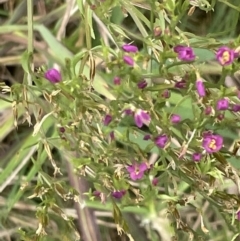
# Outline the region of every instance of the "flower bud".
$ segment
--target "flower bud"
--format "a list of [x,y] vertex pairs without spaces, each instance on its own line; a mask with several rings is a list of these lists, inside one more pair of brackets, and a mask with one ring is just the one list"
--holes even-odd
[[113,79],[114,85],[120,85],[121,84],[121,80],[120,77],[119,78],[118,76],[114,77],[114,81]]
[[139,82],[138,83],[137,85],[139,89],[145,89],[143,88],[147,87],[147,85],[148,85],[146,80],[143,80]]
[[172,117],[170,118],[172,123],[175,124],[179,123],[181,120],[181,116],[179,115],[174,114],[170,116]]
[[133,45],[126,44],[122,46],[123,51],[127,52],[131,52],[134,53],[138,52],[138,50],[137,46]]
[[134,66],[134,61],[132,57],[125,55],[123,58],[124,62],[128,65],[130,66]]
[[204,97],[206,94],[205,88],[204,84],[202,80],[197,80],[196,83],[196,87],[199,97]]
[[44,77],[52,83],[54,84],[60,82],[62,79],[60,72],[56,69],[52,68],[52,69],[47,70],[44,75]]
[[104,119],[103,124],[106,126],[108,126],[112,120],[112,116],[108,114],[107,114]]

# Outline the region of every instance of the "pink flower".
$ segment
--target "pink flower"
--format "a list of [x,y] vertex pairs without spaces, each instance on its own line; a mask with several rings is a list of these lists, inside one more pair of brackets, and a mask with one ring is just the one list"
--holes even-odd
[[216,58],[221,65],[224,66],[231,64],[234,60],[235,55],[234,50],[231,49],[226,46],[223,46],[218,49],[216,54]]
[[123,58],[124,62],[128,65],[130,66],[134,66],[134,61],[132,57],[125,55]]
[[143,88],[147,87],[148,84],[147,84],[146,80],[143,80],[139,82],[138,83],[137,85],[139,89],[145,89]]
[[112,116],[108,114],[107,114],[104,119],[103,124],[106,126],[108,126],[112,120]]
[[157,186],[159,180],[157,179],[159,178],[154,178],[152,181],[152,185],[155,186]]
[[190,47],[178,45],[174,47],[174,52],[178,53],[178,57],[180,60],[187,61],[191,61],[195,60],[195,56],[196,57],[194,53],[192,48]]
[[231,109],[233,112],[239,112],[240,110],[240,105],[238,104],[234,104]]
[[143,138],[143,140],[147,140],[151,139],[151,135],[150,134],[146,134]]
[[121,199],[126,193],[126,191],[124,190],[120,190],[122,191],[115,191],[111,193],[112,196],[117,199]]
[[206,106],[205,111],[205,115],[210,115],[212,112],[212,107],[210,106]]
[[239,58],[240,56],[240,52],[239,51],[235,51],[234,49],[234,58]]
[[119,78],[118,76],[114,77],[114,81],[113,79],[114,85],[120,85],[121,84],[121,80],[120,77]]
[[125,109],[124,111],[125,115],[132,115],[133,113],[134,112],[130,109]]
[[65,128],[63,127],[59,127],[59,131],[62,133],[65,133]]
[[182,80],[175,83],[175,88],[182,89],[186,88],[187,84],[186,86],[186,81],[184,80]]
[[134,115],[135,124],[140,128],[144,125],[142,124],[148,125],[149,125],[149,124],[151,120],[151,119],[150,115],[146,112],[140,109],[136,111]]
[[161,96],[163,96],[161,97],[168,99],[166,98],[170,98],[171,92],[167,89],[165,89],[162,94]]
[[192,156],[193,161],[198,162],[200,161],[202,157],[201,153],[194,153]]
[[171,116],[171,122],[174,124],[176,124],[180,122],[181,120],[181,116],[179,115],[174,114],[172,115]]
[[123,51],[127,52],[131,52],[135,53],[139,51],[138,50],[137,46],[128,44],[126,44],[122,46]]
[[206,94],[205,88],[204,84],[202,80],[197,80],[196,83],[196,87],[199,97],[204,97]]
[[225,116],[224,113],[220,113],[217,117],[218,120],[221,121],[223,120]]
[[52,83],[54,84],[60,82],[62,79],[60,72],[56,69],[52,68],[52,69],[47,70],[44,75],[44,77]]
[[168,142],[168,137],[164,134],[165,135],[161,135],[155,138],[155,143],[158,147],[163,148],[165,147],[167,142]]
[[127,171],[129,172],[130,176],[131,179],[135,181],[136,180],[142,179],[142,178],[144,174],[144,173],[148,168],[145,162],[144,162],[140,164],[138,164],[136,163],[127,167]]
[[100,191],[96,190],[94,192],[93,190],[93,194],[92,192],[93,196],[98,197],[100,197],[101,193]]
[[115,136],[114,131],[111,131],[109,135],[112,142],[115,138]]
[[226,99],[224,98],[217,101],[217,110],[227,110],[229,106],[229,101]]
[[213,153],[218,151],[222,148],[223,144],[223,138],[222,136],[208,133],[206,133],[203,138],[202,145],[205,150],[209,153]]

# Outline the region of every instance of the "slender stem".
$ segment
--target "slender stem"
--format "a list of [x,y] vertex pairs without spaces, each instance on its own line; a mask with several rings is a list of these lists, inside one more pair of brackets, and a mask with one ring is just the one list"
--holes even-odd
[[[27,11],[28,29],[28,56],[30,57],[33,53],[33,21],[33,0],[27,0]],[[32,85],[32,80],[30,71],[29,70],[27,79],[28,81],[28,85]],[[30,63],[30,67],[33,72],[33,63]],[[31,61],[31,58],[28,59]]]
[[154,22],[155,18],[154,20],[155,5],[155,0],[152,0],[151,4],[151,8],[150,23],[152,33],[150,34],[154,35]]
[[[153,37],[154,33],[154,8],[155,2],[156,1],[152,0],[151,5],[151,9],[152,11],[151,10],[150,20],[151,34]],[[152,61],[149,61],[148,70],[148,72],[152,73]],[[153,53],[151,48],[148,48],[148,52],[151,57],[152,60],[152,57]],[[152,79],[150,78],[148,79],[151,84],[152,84]]]
[[194,129],[191,135],[187,144],[187,147],[189,145],[195,135],[196,131],[196,129]]
[[89,9],[89,5],[87,4],[85,4],[85,25],[86,37],[86,41],[87,49],[90,50],[91,48],[91,31],[88,20],[89,18],[89,16],[88,16],[90,12]]

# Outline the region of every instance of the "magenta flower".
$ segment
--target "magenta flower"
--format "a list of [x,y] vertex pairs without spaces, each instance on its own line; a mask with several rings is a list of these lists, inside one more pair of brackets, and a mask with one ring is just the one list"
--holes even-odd
[[183,61],[191,61],[195,60],[195,56],[196,57],[194,53],[192,48],[190,47],[178,45],[174,47],[174,52],[178,53],[178,58]]
[[62,79],[60,72],[56,69],[52,68],[52,69],[47,70],[44,75],[44,77],[52,83],[54,84],[60,82]]
[[96,190],[94,192],[93,190],[93,194],[92,192],[93,196],[98,197],[100,197],[101,193],[100,191]]
[[182,80],[175,83],[175,88],[182,89],[186,88],[186,81],[184,80]]
[[109,135],[112,142],[115,138],[115,136],[114,131],[111,131]]
[[234,104],[231,109],[233,112],[239,112],[240,110],[240,104]]
[[153,178],[152,183],[153,186],[157,186],[159,180],[157,179],[159,178]]
[[65,133],[65,128],[63,127],[59,127],[59,132],[64,133]]
[[226,99],[224,98],[217,101],[217,110],[227,110],[229,106],[229,101]]
[[212,107],[210,106],[206,106],[205,111],[205,115],[210,115],[212,112]]
[[218,151],[222,148],[223,144],[223,137],[219,135],[209,134],[205,134],[203,138],[202,145],[205,150],[209,153],[213,153]]
[[181,116],[179,115],[174,114],[170,116],[172,117],[170,118],[172,123],[175,124],[179,123],[181,120]]
[[171,92],[167,89],[165,89],[162,94],[161,96],[164,98],[166,98],[166,99],[170,98]]
[[237,60],[240,56],[240,53],[234,52],[234,58],[236,59],[237,57]]
[[158,147],[163,148],[165,147],[167,142],[168,142],[168,137],[164,134],[165,135],[161,135],[155,138],[155,143]]
[[104,119],[103,123],[105,126],[109,125],[109,124],[112,120],[112,116],[108,114],[107,114]]
[[238,47],[235,51],[234,49],[234,58],[239,58],[240,56],[240,52],[238,51],[240,51]]
[[144,173],[148,168],[145,162],[144,162],[140,164],[136,163],[127,167],[127,171],[129,172],[130,176],[131,179],[135,181],[136,180],[142,179],[142,178],[144,174]]
[[125,109],[124,111],[125,115],[132,115],[133,113],[134,112],[130,109]]
[[202,80],[197,80],[196,83],[196,87],[199,97],[204,97],[206,94],[205,88],[204,84]]
[[117,199],[121,199],[126,193],[126,191],[124,190],[120,190],[122,191],[115,191],[111,193],[112,196]]
[[194,153],[192,156],[193,161],[198,162],[200,161],[202,157],[201,153]]
[[147,140],[151,139],[151,135],[150,134],[146,134],[143,138],[143,140]]
[[146,80],[143,80],[139,82],[138,83],[137,85],[139,89],[145,89],[143,88],[147,87],[147,85],[148,85]]
[[126,44],[122,46],[123,51],[127,52],[131,52],[135,53],[139,51],[138,50],[137,46],[133,45]]
[[221,121],[223,120],[225,116],[224,113],[220,113],[217,117],[218,120]]
[[125,55],[123,58],[124,62],[128,65],[130,66],[134,66],[134,61],[132,57]]
[[120,85],[121,84],[121,80],[120,77],[119,78],[118,76],[114,77],[114,81],[113,79],[114,85]]
[[151,120],[150,115],[146,112],[140,109],[136,111],[134,115],[135,124],[140,128],[144,125],[142,124],[148,125],[149,125],[149,124]]
[[223,46],[218,49],[216,54],[216,58],[221,65],[224,66],[231,64],[234,60],[235,54],[234,55],[234,50],[231,49],[226,46]]

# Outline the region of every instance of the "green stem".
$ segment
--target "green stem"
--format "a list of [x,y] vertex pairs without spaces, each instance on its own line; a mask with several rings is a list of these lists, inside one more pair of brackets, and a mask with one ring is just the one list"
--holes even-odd
[[[29,56],[33,54],[33,0],[27,0],[27,11],[28,29],[28,54]],[[32,81],[31,72],[30,70],[28,73],[27,81],[28,79],[28,85],[32,85]],[[33,72],[33,65],[34,64],[30,63],[30,67]],[[31,58],[30,59],[31,61]]]
[[151,11],[152,9],[150,17],[150,23],[152,34],[153,36],[154,34],[154,14],[155,10],[154,12],[155,8],[155,0],[153,0],[151,3]]
[[85,4],[85,25],[86,37],[86,41],[87,49],[90,50],[91,48],[91,32],[88,20],[89,18],[89,13],[90,13],[89,9],[89,5],[87,4]]

